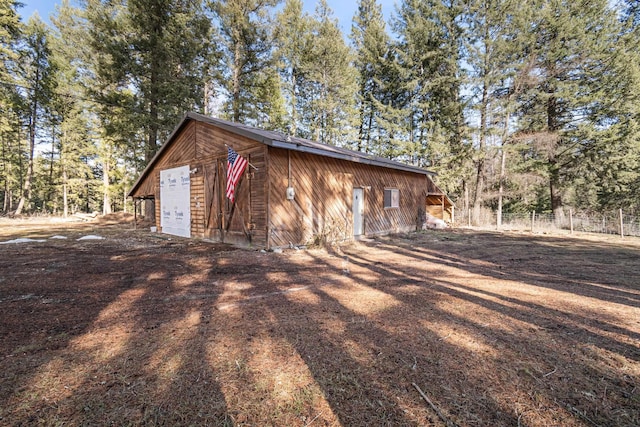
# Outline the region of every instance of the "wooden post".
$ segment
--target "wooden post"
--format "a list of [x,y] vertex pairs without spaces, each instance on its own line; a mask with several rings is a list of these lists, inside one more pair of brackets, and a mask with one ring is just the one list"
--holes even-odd
[[570,234],[572,234],[572,236],[574,232],[573,223],[573,213],[572,209],[569,210],[570,228]]
[[226,175],[224,172],[223,161],[220,159],[216,159],[216,172],[217,178],[216,183],[219,187],[218,196],[219,208],[218,216],[219,214],[219,226],[220,238],[221,242],[225,243],[225,228],[226,218],[225,214],[226,194],[226,184],[225,179]]
[[535,211],[536,210],[532,211],[531,222],[531,231],[533,234],[534,230],[535,222],[535,218],[536,214]]
[[137,199],[135,198],[133,199],[134,203],[133,209],[134,211],[134,230],[138,229],[137,228]]
[[468,209],[468,227],[471,228],[471,209]]
[[621,238],[624,238],[624,229],[623,218],[623,214],[622,209],[619,209],[619,213],[620,229],[620,234]]

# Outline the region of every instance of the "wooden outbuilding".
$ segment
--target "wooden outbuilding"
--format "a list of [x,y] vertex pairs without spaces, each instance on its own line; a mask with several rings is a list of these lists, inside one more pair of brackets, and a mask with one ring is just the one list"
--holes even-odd
[[[155,221],[158,231],[188,237],[198,237],[267,249],[315,243],[341,241],[372,235],[423,229],[428,213],[441,219],[452,220],[452,202],[432,181],[433,172],[397,162],[272,131],[267,131],[194,113],[188,113],[147,166],[128,194],[135,201],[152,198],[155,203]],[[249,164],[236,188],[236,199],[234,204],[225,197],[227,158],[227,145],[248,160]]]

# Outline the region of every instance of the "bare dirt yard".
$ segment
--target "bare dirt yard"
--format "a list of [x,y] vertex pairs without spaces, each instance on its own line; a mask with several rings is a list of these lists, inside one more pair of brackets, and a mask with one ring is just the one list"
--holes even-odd
[[[116,215],[87,222],[63,223],[0,219],[0,243],[23,237],[41,241],[0,244],[0,425],[404,426],[640,426],[640,239],[605,236],[558,236],[455,230],[386,236],[327,249],[286,250],[282,253],[235,249],[224,245],[132,229],[129,217]],[[91,235],[104,239],[76,240]]]

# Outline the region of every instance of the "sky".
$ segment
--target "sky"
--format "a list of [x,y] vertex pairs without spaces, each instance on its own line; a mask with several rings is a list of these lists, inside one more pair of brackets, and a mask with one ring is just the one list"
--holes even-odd
[[[329,7],[333,10],[333,14],[338,20],[343,34],[347,37],[351,31],[351,21],[357,9],[357,0],[327,0]],[[49,17],[55,10],[55,6],[61,3],[60,1],[44,0],[19,0],[24,6],[18,10],[24,23],[33,13],[37,11],[39,15],[45,22],[49,23]],[[382,5],[383,13],[388,24],[389,18],[393,13],[395,9],[396,0],[378,0],[378,4]],[[304,10],[312,15],[315,10],[317,0],[303,0]],[[72,0],[71,4],[77,3]]]

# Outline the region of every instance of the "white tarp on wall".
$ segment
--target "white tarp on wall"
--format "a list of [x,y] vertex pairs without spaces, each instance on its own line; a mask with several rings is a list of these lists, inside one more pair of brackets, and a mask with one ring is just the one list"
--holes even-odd
[[161,222],[162,232],[165,233],[185,237],[190,237],[190,173],[188,165],[176,168],[170,169],[160,171],[160,192],[161,214]]

